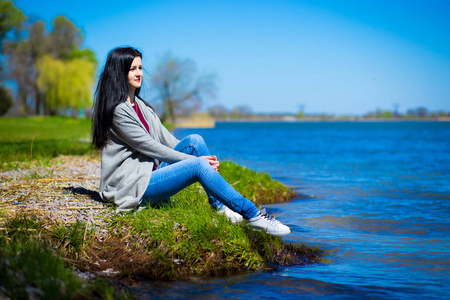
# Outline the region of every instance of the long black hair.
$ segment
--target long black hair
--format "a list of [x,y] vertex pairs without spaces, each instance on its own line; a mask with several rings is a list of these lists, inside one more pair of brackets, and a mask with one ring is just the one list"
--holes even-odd
[[[127,101],[129,91],[128,78],[128,74],[133,60],[139,56],[142,60],[142,55],[137,49],[130,47],[121,47],[113,49],[109,53],[104,68],[100,76],[95,93],[95,100],[92,125],[92,144],[101,150],[106,144],[109,137],[109,131],[112,125],[113,116],[114,110],[118,104]],[[140,88],[136,88],[134,93],[136,97],[139,97]]]

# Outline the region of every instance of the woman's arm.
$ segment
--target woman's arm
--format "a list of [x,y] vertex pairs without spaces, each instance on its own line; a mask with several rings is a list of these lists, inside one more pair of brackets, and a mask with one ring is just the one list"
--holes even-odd
[[[146,131],[129,112],[119,105],[114,112],[112,129],[119,139],[125,143],[130,147],[149,157],[168,163],[173,163],[194,157],[190,155],[176,151],[171,148],[157,141],[149,135]],[[173,139],[166,136],[165,139]]]
[[[149,108],[151,113],[154,117],[157,123],[160,136],[161,140],[161,143],[171,148],[174,148],[180,141],[173,136],[161,122],[159,118],[155,112]],[[218,172],[219,172],[219,168],[220,164],[216,156],[201,156],[206,159],[213,168]]]
[[159,118],[155,112],[152,112],[158,125],[159,134],[161,141],[161,143],[173,149],[180,141],[171,133],[167,130],[167,129],[161,122]]

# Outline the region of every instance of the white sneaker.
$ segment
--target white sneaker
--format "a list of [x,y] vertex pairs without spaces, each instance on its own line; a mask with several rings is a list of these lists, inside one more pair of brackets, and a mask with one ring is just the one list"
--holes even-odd
[[265,230],[268,234],[276,236],[281,236],[289,234],[291,232],[288,226],[284,225],[268,214],[267,214],[265,209],[262,209],[260,215],[247,221],[250,226],[258,230]]
[[235,212],[226,206],[224,206],[224,208],[218,211],[219,214],[223,214],[233,223],[241,222],[243,219],[242,215],[238,214],[240,213]]
[[260,211],[262,216],[263,215],[268,215],[272,220],[274,222],[278,224],[282,224],[281,222],[277,220],[272,216],[267,213],[266,208],[263,208]]

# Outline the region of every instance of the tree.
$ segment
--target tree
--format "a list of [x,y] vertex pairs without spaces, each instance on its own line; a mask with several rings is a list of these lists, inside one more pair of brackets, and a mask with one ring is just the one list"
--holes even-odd
[[222,119],[226,118],[229,114],[229,111],[222,105],[217,105],[210,107],[208,110],[209,115],[214,118],[217,119]]
[[[22,23],[26,20],[26,18],[22,11],[14,6],[13,2],[8,0],[0,0],[0,58],[2,58],[3,50],[4,50],[3,45],[4,41],[7,39],[8,35],[11,31],[15,31],[15,36],[18,33]],[[4,73],[3,68],[1,63],[0,66],[0,82],[2,82],[4,78]],[[4,101],[1,105],[5,104]]]
[[28,98],[30,97],[35,106],[35,114],[39,113],[42,105],[41,96],[36,85],[36,80],[37,76],[35,67],[38,58],[44,54],[46,50],[46,40],[45,23],[38,20],[31,25],[28,36],[28,40],[22,41],[9,41],[4,43],[5,47],[5,53],[8,57],[9,73],[9,78],[15,80],[18,86],[18,99],[21,106],[20,110],[24,113],[30,113],[28,105]]
[[80,108],[84,108],[91,103],[92,88],[97,61],[93,52],[88,49],[79,49],[83,37],[80,29],[75,26],[70,20],[63,16],[54,18],[52,31],[47,35],[44,22],[38,20],[28,27],[28,39],[21,41],[8,41],[5,45],[5,52],[8,56],[9,70],[9,77],[17,82],[18,88],[18,98],[20,105],[19,110],[23,113],[33,113],[28,105],[30,99],[35,108],[34,114],[49,113],[53,114],[71,108],[75,111]]
[[10,91],[5,88],[0,86],[0,116],[1,116],[5,115],[12,106],[12,99]]
[[393,117],[393,113],[391,111],[385,110],[387,111],[383,111],[382,116],[382,118],[387,119],[389,119]]
[[0,51],[2,51],[3,42],[9,32],[10,32],[14,29],[17,31],[22,23],[26,20],[26,18],[21,10],[15,7],[12,1],[6,0],[0,0]]
[[52,23],[53,27],[48,37],[49,51],[55,57],[59,59],[70,59],[74,52],[78,50],[83,40],[83,36],[81,30],[75,26],[75,24],[64,16],[58,16],[54,18]]
[[417,115],[421,118],[426,117],[428,114],[428,109],[425,107],[419,107],[415,110],[417,111]]
[[27,100],[30,93],[30,88],[33,84],[30,69],[32,66],[32,62],[30,61],[28,44],[23,41],[18,43],[5,44],[5,52],[9,57],[8,63],[9,67],[8,72],[8,77],[16,82],[18,87],[17,94],[17,99],[20,113],[25,114],[29,113],[28,101]]
[[421,118],[426,117],[428,114],[428,109],[425,107],[416,107],[418,108],[410,109],[407,111],[407,115],[414,116]]
[[31,73],[33,85],[32,86],[32,97],[34,98],[35,106],[35,114],[43,114],[45,105],[41,98],[43,98],[37,86],[37,79],[36,64],[39,58],[44,55],[47,49],[47,42],[45,26],[45,22],[37,20],[32,26],[29,34],[30,54],[32,66],[32,73]]
[[305,118],[305,112],[304,114],[305,105],[300,105],[299,108],[300,108],[299,111],[296,116],[297,116],[298,119],[302,119]]
[[243,106],[238,106],[232,109],[232,116],[235,118],[245,118],[250,117],[253,113],[253,112],[250,106],[246,105],[241,105]]
[[90,106],[92,102],[92,87],[94,83],[96,65],[92,62],[82,58],[77,58],[65,61],[57,59],[50,55],[46,55],[39,60],[37,64],[38,75],[37,82],[38,89],[45,95],[45,101],[49,108],[52,114],[71,109],[73,114],[80,109]]
[[85,48],[87,49],[77,49],[72,52],[70,56],[70,59],[83,59],[91,62],[95,64],[95,65],[97,64],[97,60],[95,56],[95,54],[92,50]]
[[157,95],[156,99],[162,102],[163,108],[163,112],[162,119],[164,122],[175,123],[176,115],[184,114],[187,115],[199,109],[203,100],[207,97],[214,97],[216,91],[215,76],[211,74],[203,75],[197,75],[195,63],[189,59],[181,60],[177,58],[173,58],[170,54],[164,56],[151,77],[151,83],[154,90],[156,90]]

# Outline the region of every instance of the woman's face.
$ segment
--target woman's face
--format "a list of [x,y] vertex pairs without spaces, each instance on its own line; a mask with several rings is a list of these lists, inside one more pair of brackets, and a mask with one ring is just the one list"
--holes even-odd
[[139,56],[135,57],[130,67],[130,69],[128,75],[128,82],[130,89],[134,89],[142,87],[141,86],[143,74],[142,68],[142,63],[141,59]]

